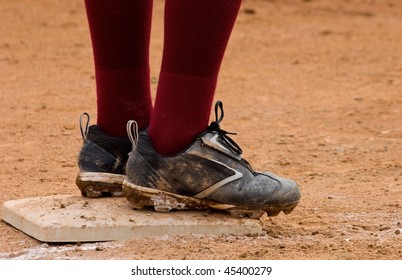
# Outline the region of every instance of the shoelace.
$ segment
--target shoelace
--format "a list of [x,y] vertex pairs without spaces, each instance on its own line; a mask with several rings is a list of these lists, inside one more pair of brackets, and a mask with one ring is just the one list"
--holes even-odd
[[127,132],[129,139],[132,144],[134,149],[137,147],[138,143],[139,135],[138,126],[137,122],[133,120],[129,120],[126,126]]
[[242,150],[239,146],[235,141],[228,136],[228,134],[235,135],[238,133],[228,132],[220,128],[220,124],[223,119],[224,115],[223,104],[221,101],[217,101],[215,105],[215,118],[216,120],[211,122],[208,128],[208,131],[215,132],[218,134],[224,143],[229,149],[231,151],[240,155],[244,152]]
[[[80,116],[79,121],[80,131],[83,139],[86,139],[88,134],[89,129],[90,117],[88,113],[87,112],[83,112]],[[84,118],[86,118],[86,120],[85,129],[83,126]]]

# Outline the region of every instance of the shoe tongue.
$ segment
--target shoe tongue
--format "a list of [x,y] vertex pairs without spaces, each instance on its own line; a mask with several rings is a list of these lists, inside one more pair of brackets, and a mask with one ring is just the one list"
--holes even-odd
[[238,154],[230,150],[221,139],[218,133],[212,132],[210,132],[201,137],[202,142],[206,145],[227,155],[238,160],[241,160],[241,155]]

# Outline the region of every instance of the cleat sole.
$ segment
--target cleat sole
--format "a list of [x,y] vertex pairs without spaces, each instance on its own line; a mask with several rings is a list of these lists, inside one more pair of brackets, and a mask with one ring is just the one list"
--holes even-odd
[[201,210],[212,209],[221,210],[236,207],[233,205],[224,204],[208,200],[202,200],[197,198],[179,195],[158,190],[139,186],[130,183],[124,180],[123,187],[123,196],[126,196],[131,206],[136,209],[141,209],[149,206],[153,207],[156,212],[167,212],[171,210],[183,210],[196,209]]
[[108,197],[119,197],[123,196],[122,186],[123,182],[126,177],[125,175],[115,174],[110,173],[90,172],[79,172],[76,178],[76,184],[81,192],[82,196],[91,198]]
[[244,206],[221,203],[215,201],[180,195],[159,190],[143,187],[124,181],[123,184],[123,194],[127,199],[130,205],[135,209],[142,209],[146,207],[153,207],[156,212],[168,212],[172,210],[212,210],[225,211],[235,218],[245,218],[260,219],[266,212],[268,216],[276,216],[282,211],[286,214],[290,214],[296,206],[298,202],[292,203],[285,206],[265,206],[258,209],[248,209]]

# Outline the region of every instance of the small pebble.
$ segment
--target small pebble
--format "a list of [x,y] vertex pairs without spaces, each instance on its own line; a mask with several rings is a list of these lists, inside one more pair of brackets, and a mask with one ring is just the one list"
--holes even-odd
[[254,9],[250,8],[246,8],[242,11],[247,14],[255,14],[256,12]]

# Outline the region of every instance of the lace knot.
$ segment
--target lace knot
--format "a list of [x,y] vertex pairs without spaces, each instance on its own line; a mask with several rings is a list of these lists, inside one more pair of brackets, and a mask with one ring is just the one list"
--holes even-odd
[[212,121],[209,126],[210,127],[208,127],[210,131],[216,131],[220,130],[220,126],[218,122],[214,121]]
[[227,134],[236,135],[236,133],[230,132],[225,131],[220,128],[220,123],[223,119],[224,115],[223,107],[223,103],[221,101],[217,101],[215,105],[215,118],[216,120],[211,122],[208,128],[209,131],[212,131],[218,133],[218,134],[224,143],[229,149],[231,151],[240,155],[244,152],[242,150],[239,146],[234,140],[230,138]]

